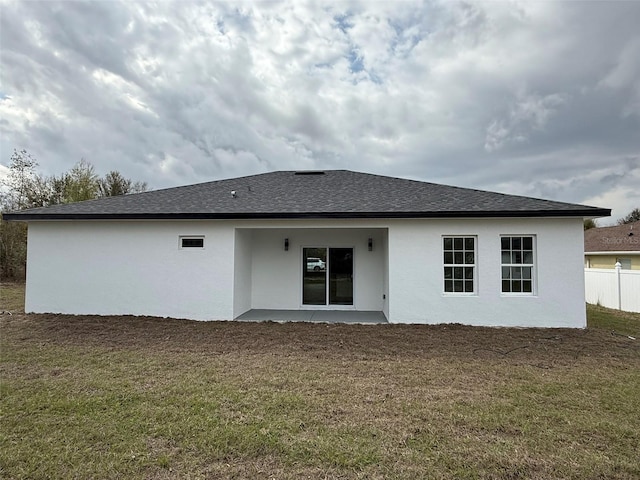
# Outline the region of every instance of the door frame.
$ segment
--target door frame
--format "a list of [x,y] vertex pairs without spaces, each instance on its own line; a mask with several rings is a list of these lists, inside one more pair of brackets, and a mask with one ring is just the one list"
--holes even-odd
[[[307,245],[300,245],[299,258],[300,265],[299,298],[300,309],[305,310],[356,310],[356,275],[355,277],[356,264],[355,260],[356,256],[356,250],[355,245],[326,245],[311,244]],[[352,298],[353,300],[351,305],[335,305],[329,304],[329,275],[330,271],[329,258],[329,250],[334,248],[347,248],[352,250]],[[304,295],[304,270],[306,266],[304,258],[304,248],[323,248],[327,250],[327,257],[325,275],[326,275],[325,288],[325,298],[326,303],[323,305],[311,305],[303,303]]]

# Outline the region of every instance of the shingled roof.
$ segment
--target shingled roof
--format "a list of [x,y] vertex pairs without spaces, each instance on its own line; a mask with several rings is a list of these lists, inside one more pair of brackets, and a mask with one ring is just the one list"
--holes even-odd
[[609,227],[603,227],[593,228],[585,231],[584,236],[585,253],[602,252],[618,252],[635,251],[640,252],[640,221],[637,222]]
[[610,210],[587,206],[449,186],[411,180],[340,170],[321,171],[281,171],[128,195],[33,209],[4,214],[5,220],[129,219],[248,219],[271,218],[427,218],[450,217],[598,217],[610,215]]

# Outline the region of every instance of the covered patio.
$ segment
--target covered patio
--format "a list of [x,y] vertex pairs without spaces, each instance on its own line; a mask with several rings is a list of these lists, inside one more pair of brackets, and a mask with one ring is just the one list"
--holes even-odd
[[387,301],[388,229],[367,222],[360,226],[354,225],[354,221],[344,222],[333,221],[312,229],[307,222],[286,223],[281,226],[271,222],[251,223],[245,228],[235,227],[233,274],[233,318],[242,321],[286,321],[362,323],[387,323]]

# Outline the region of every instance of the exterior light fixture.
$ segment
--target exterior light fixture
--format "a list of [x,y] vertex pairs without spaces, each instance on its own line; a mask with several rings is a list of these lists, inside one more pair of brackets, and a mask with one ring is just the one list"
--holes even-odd
[[368,251],[372,251],[373,249],[373,240],[370,236],[368,239]]
[[284,250],[287,251],[289,250],[289,240],[290,239],[286,238],[284,240]]

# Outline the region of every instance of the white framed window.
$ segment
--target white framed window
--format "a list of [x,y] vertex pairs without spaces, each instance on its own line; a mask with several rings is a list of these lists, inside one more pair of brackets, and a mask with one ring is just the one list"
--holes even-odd
[[205,236],[179,236],[179,249],[204,249],[204,242]]
[[631,262],[632,264],[631,258],[616,258],[616,262],[619,262],[621,265],[621,269],[628,270],[632,269],[631,268]]
[[443,236],[443,246],[444,282],[443,287],[445,293],[475,294],[477,290],[476,287],[476,236]]
[[510,293],[530,295],[534,295],[535,277],[535,238],[532,234],[525,236],[501,236],[501,289],[502,293]]

